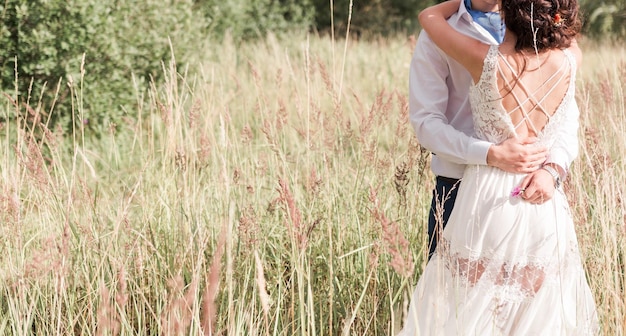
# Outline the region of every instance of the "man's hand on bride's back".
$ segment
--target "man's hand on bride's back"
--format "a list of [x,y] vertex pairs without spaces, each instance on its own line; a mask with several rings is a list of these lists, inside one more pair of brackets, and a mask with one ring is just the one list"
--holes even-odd
[[487,165],[496,167],[505,171],[513,173],[530,173],[540,168],[547,158],[548,152],[546,148],[542,146],[532,146],[538,139],[533,137],[524,139],[510,138],[498,145],[492,145],[489,149],[487,157]]

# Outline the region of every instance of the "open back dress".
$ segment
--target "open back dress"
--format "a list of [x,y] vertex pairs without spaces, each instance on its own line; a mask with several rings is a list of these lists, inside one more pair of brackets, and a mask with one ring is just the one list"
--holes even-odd
[[[513,192],[526,176],[507,172],[493,167],[476,165],[467,167],[460,185],[455,205],[436,251],[424,270],[414,291],[402,335],[520,335],[595,335],[599,332],[595,303],[583,269],[572,216],[565,196],[560,189],[556,190],[552,199],[539,205],[526,202]],[[508,138],[522,136],[517,132],[523,130],[539,139],[538,144],[549,148],[555,142],[569,105],[574,103],[576,60],[569,50],[553,50],[558,56],[543,68],[535,69],[541,81],[527,79],[519,74],[495,44],[487,52],[480,80],[470,88],[470,100],[477,137],[495,143],[500,143]],[[502,92],[507,93],[506,105]]]

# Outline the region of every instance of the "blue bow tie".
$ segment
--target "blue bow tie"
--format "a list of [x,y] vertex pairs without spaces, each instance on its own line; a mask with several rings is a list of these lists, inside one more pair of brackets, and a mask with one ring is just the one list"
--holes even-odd
[[465,0],[464,3],[468,13],[472,16],[473,20],[485,29],[495,38],[498,43],[502,43],[505,33],[505,26],[499,12],[483,12],[476,10],[471,9],[471,0]]

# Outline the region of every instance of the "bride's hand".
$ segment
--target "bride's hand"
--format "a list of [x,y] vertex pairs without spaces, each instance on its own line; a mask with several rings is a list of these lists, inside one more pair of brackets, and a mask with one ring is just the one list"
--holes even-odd
[[555,189],[554,178],[550,173],[543,169],[539,169],[526,176],[520,185],[520,190],[524,190],[519,195],[526,201],[533,204],[542,204],[553,198]]

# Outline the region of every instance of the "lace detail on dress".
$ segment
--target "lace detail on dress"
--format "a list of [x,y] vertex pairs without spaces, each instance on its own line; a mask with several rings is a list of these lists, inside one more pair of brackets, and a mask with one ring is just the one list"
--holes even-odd
[[[489,307],[485,307],[492,315],[494,323],[493,327],[497,328],[500,335],[505,335],[512,316],[526,305],[531,303],[540,291],[559,291],[563,285],[563,277],[573,278],[585,276],[584,271],[579,262],[580,258],[577,241],[568,241],[569,247],[563,258],[551,257],[552,258],[527,256],[514,260],[504,257],[479,255],[473,251],[452,252],[449,241],[442,239],[438,248],[436,254],[451,276],[457,288],[467,292],[471,291],[480,293],[489,303]],[[583,335],[594,335],[596,326],[589,320],[579,326]]]
[[484,62],[482,74],[478,82],[471,86],[469,90],[469,96],[473,117],[474,126],[477,137],[497,144],[515,135],[515,129],[510,118],[501,105],[501,98],[499,93],[497,84],[496,71],[498,64],[498,45],[492,45],[489,50]]

